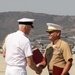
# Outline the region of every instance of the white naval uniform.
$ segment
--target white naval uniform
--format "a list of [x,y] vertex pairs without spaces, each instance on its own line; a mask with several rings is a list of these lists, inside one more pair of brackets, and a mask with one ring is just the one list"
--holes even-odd
[[7,64],[7,66],[6,70],[5,75],[27,75],[26,68],[26,62],[25,58],[32,55],[32,52],[30,42],[28,38],[24,36],[26,35],[22,32],[20,31],[18,31],[13,33],[12,33],[8,35],[5,41],[5,45],[4,43],[6,50],[6,55],[5,60]]

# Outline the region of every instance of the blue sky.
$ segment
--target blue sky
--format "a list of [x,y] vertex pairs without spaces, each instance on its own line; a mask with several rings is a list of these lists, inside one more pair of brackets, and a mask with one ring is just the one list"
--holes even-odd
[[75,0],[0,0],[0,12],[16,11],[29,11],[37,13],[44,13],[54,15],[71,15],[75,16]]

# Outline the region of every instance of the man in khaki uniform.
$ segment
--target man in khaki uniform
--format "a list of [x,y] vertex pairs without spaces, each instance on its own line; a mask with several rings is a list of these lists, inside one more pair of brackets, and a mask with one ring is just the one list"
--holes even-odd
[[68,71],[69,71],[72,65],[72,59],[73,61],[72,57],[72,53],[70,48],[67,42],[63,41],[60,37],[62,28],[61,26],[53,23],[47,23],[48,28],[47,31],[49,34],[49,38],[52,42],[49,44],[48,44],[44,53],[44,55],[45,61],[41,62],[39,66],[40,67],[44,68],[46,65],[47,65],[49,73],[49,75],[54,75],[52,74],[53,72],[54,67],[57,67],[61,69],[57,70],[59,69],[54,70],[54,74],[56,70],[60,71],[58,70],[62,69],[62,71],[60,75],[70,75]]

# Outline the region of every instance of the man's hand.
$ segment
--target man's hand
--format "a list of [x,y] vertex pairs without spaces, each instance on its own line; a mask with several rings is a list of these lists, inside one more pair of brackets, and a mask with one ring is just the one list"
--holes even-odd
[[36,72],[37,74],[41,74],[42,72],[42,68],[41,67],[37,67],[38,70]]

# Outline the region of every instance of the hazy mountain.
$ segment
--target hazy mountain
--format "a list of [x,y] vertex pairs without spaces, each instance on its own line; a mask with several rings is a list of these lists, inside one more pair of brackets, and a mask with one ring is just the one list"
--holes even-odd
[[29,37],[31,40],[37,37],[48,36],[44,34],[47,34],[46,31],[47,28],[46,23],[49,22],[58,24],[62,26],[63,26],[63,31],[62,35],[67,36],[71,36],[75,35],[75,16],[67,16],[69,15],[65,16],[57,15],[52,15],[40,13],[36,13],[25,11],[26,12],[21,12],[17,11],[19,12],[6,12],[0,13],[0,43],[1,43],[5,36],[10,33],[16,31],[18,29],[18,25],[17,20],[21,18],[27,17],[28,18],[34,18],[35,19],[34,23],[34,27],[36,28],[32,29],[31,33]]

